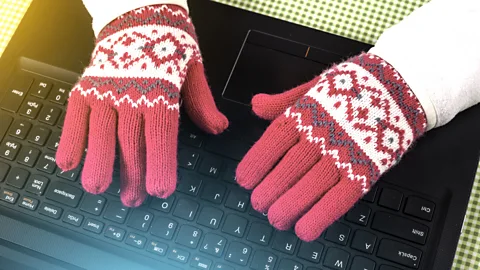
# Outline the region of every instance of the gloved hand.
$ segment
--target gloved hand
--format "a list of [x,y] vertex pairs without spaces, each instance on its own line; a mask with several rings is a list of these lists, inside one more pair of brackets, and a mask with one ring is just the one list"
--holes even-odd
[[99,34],[90,64],[79,81],[71,90],[63,131],[57,153],[56,160],[59,167],[65,171],[76,168],[81,160],[88,140],[88,148],[82,174],[82,185],[87,192],[96,194],[104,192],[111,183],[115,157],[115,150],[117,139],[119,145],[121,201],[127,206],[135,207],[140,205],[148,194],[164,198],[173,193],[176,187],[177,175],[177,141],[179,117],[179,103],[181,98],[190,117],[204,131],[215,134],[222,132],[229,125],[226,117],[217,110],[204,74],[204,69],[194,28],[185,10],[177,5],[155,5],[141,8],[131,11],[119,17],[106,26]]
[[[347,212],[389,168],[395,165],[410,147],[425,131],[445,124],[461,111],[480,102],[480,33],[467,26],[480,25],[480,6],[478,1],[470,0],[455,1],[433,0],[384,33],[371,51],[352,58],[327,70],[309,83],[279,95],[257,95],[252,99],[253,111],[262,118],[274,120],[257,143],[251,149],[237,167],[237,182],[246,189],[252,189],[251,202],[254,209],[261,212],[267,212],[270,223],[279,230],[285,230],[295,225],[295,233],[304,241],[314,241],[331,224]],[[282,115],[278,113],[288,106]],[[295,103],[291,101],[300,96]]]

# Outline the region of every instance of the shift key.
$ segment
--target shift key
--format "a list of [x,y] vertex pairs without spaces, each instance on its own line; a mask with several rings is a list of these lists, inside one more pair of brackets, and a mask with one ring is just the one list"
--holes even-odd
[[0,108],[12,112],[16,112],[20,106],[30,87],[34,79],[23,76],[17,76],[12,82],[10,86],[6,92],[0,104]]
[[428,234],[428,227],[422,224],[409,219],[392,214],[384,212],[377,212],[375,215],[371,225],[372,229],[386,233],[395,236],[420,244],[425,244]]
[[66,205],[72,207],[77,207],[83,192],[82,190],[76,187],[66,184],[59,182],[53,182],[49,187],[45,195],[47,199]]

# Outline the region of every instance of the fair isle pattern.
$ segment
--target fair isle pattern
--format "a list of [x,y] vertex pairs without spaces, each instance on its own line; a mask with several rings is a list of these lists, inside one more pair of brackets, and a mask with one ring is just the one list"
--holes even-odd
[[179,102],[180,92],[188,72],[188,68],[193,61],[202,62],[193,26],[190,20],[183,9],[175,6],[160,5],[140,8],[119,17],[101,32],[93,53],[90,65],[85,69],[82,79],[72,93],[78,92],[85,97],[92,97],[97,100],[106,101],[117,107],[123,104],[128,104],[134,109],[144,107],[149,108],[159,105],[164,105],[170,110],[179,110]]
[[[367,192],[380,175],[398,162],[402,155],[406,152],[413,141],[425,131],[426,125],[426,118],[418,101],[400,76],[384,60],[369,54],[363,54],[334,67],[319,77],[318,82],[311,90],[292,107],[285,112],[286,118],[292,118],[296,121],[298,130],[304,133],[309,142],[317,144],[321,147],[323,155],[327,155],[334,159],[335,165],[346,173],[347,178],[360,182],[363,192]],[[386,85],[395,90],[387,90]]]

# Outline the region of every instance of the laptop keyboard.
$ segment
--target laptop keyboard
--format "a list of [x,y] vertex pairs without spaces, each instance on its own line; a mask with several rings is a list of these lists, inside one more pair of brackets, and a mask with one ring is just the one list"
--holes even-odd
[[[87,194],[81,187],[80,179],[81,167],[65,173],[55,166],[55,152],[59,141],[68,94],[68,90],[71,86],[33,74],[23,72],[18,74],[0,103],[0,205],[28,215],[69,229],[73,232],[104,241],[161,261],[167,261],[182,268],[226,270],[239,269],[270,270],[309,270],[328,269],[375,270],[416,269],[427,266],[425,254],[433,242],[431,238],[438,202],[407,190],[381,181],[350,211],[326,230],[317,240],[309,243],[300,241],[292,231],[277,231],[269,225],[266,216],[253,210],[249,204],[249,193],[235,184],[235,167],[250,146],[227,136],[211,137],[192,129],[185,128],[180,131],[178,156],[179,176],[177,191],[167,199],[148,198],[142,206],[134,209],[123,206],[119,199],[119,184],[116,180],[103,195]],[[114,174],[118,176],[117,168]]]

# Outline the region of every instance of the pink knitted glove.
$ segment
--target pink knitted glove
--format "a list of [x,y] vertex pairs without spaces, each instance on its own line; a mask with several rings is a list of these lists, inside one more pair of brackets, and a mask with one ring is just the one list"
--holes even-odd
[[258,211],[267,212],[270,223],[278,229],[285,230],[295,225],[296,234],[303,240],[308,241],[316,240],[327,227],[344,214],[365,194],[384,172],[396,164],[414,141],[426,131],[427,123],[423,109],[415,96],[396,70],[382,59],[372,54],[362,54],[329,69],[309,83],[283,94],[272,96],[256,96],[253,101],[254,110],[266,119],[275,116],[281,107],[291,103],[291,97],[305,94],[275,119],[258,142],[250,150],[237,167],[237,182],[246,189],[253,189],[251,197],[252,206]]
[[71,91],[64,127],[56,158],[58,166],[63,170],[71,170],[79,165],[87,143],[88,133],[88,149],[82,174],[82,185],[86,191],[96,194],[104,192],[112,181],[116,141],[119,143],[121,199],[126,206],[136,207],[142,203],[148,194],[164,198],[173,193],[176,187],[177,153],[177,140],[179,116],[179,101],[182,96],[188,114],[197,125],[207,132],[215,134],[222,132],[228,125],[226,117],[217,110],[204,74],[204,69],[194,28],[185,10],[176,5],[155,5],[134,10],[119,17],[104,28],[99,34],[90,64],[79,81]]

